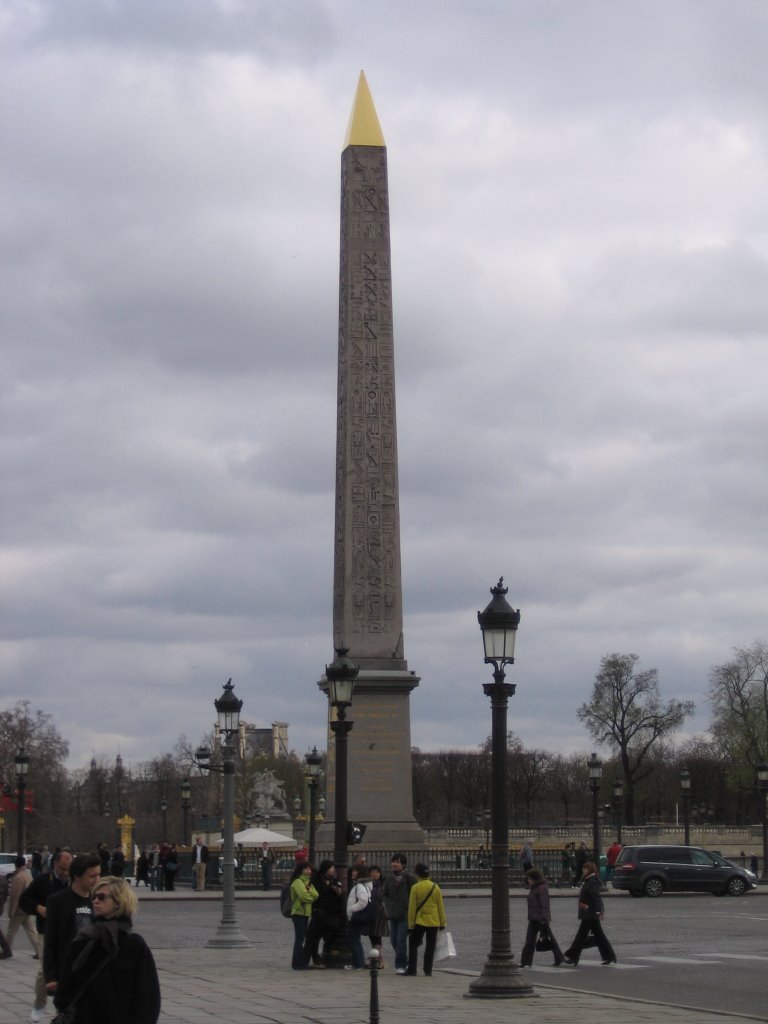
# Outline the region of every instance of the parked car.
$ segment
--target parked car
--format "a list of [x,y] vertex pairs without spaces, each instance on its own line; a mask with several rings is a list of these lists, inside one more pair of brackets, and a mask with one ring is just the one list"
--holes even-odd
[[624,847],[615,864],[612,882],[614,889],[627,891],[633,896],[659,897],[663,892],[707,892],[719,895],[741,896],[757,885],[757,878],[751,871],[733,864],[715,852],[688,846],[646,845]]

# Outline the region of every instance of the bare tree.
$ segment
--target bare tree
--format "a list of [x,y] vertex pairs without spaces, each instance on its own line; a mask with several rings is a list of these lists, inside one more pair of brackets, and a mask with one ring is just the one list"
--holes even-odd
[[627,824],[634,824],[635,785],[653,771],[654,766],[649,756],[657,742],[675,732],[694,711],[694,702],[673,700],[663,704],[660,697],[657,668],[636,671],[638,655],[613,653],[603,658],[596,677],[591,698],[578,709],[578,716],[596,743],[607,745],[618,756],[624,778],[624,819]]
[[750,780],[754,780],[754,773],[759,763],[768,761],[768,645],[757,641],[747,648],[734,648],[734,657],[730,662],[713,668],[710,675],[709,699],[713,713],[711,732],[719,752],[727,758],[735,770],[746,769]]

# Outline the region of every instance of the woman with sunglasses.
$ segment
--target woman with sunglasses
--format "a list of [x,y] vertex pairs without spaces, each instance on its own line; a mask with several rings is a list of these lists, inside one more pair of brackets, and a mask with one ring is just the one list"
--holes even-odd
[[132,931],[132,919],[139,902],[125,878],[106,876],[97,883],[92,893],[93,917],[91,924],[81,929],[72,945],[55,997],[55,1006],[61,1010],[74,1006],[73,1024],[156,1024],[160,1011],[160,988],[153,956],[142,937]]

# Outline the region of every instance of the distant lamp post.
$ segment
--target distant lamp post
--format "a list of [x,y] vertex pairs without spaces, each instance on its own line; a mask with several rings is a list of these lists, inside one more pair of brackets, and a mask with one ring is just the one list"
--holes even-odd
[[310,804],[309,809],[308,842],[308,859],[310,864],[314,865],[317,804],[317,794],[321,769],[322,759],[315,746],[312,750],[305,755],[304,778],[309,791]]
[[768,764],[762,763],[757,767],[757,772],[761,796],[761,812],[762,834],[763,860],[762,873],[759,880],[763,883],[768,883]]
[[162,818],[162,825],[163,841],[167,841],[168,836],[167,827],[167,813],[168,803],[167,799],[164,795],[161,799],[160,806]]
[[354,724],[346,719],[346,710],[351,704],[354,687],[360,668],[347,657],[348,649],[342,646],[336,649],[336,656],[331,665],[326,666],[326,676],[329,686],[329,702],[336,710],[336,718],[329,724],[335,738],[335,797],[334,820],[334,861],[337,875],[342,885],[346,884],[347,825],[347,810],[348,782],[347,777],[348,735]]
[[297,795],[293,801],[293,805],[294,817],[298,819],[301,813],[302,808],[302,804],[301,797]]
[[223,870],[223,895],[221,920],[215,934],[208,940],[207,947],[223,949],[245,948],[251,945],[250,940],[240,932],[236,922],[235,909],[234,787],[235,757],[234,741],[239,731],[239,717],[243,702],[234,693],[231,677],[224,686],[222,694],[214,703],[218,718],[219,731],[222,739],[222,766],[211,765],[211,751],[206,747],[199,748],[195,759],[203,771],[219,771],[224,775],[223,802],[223,841],[222,848]]
[[15,765],[18,801],[18,825],[17,829],[18,849],[19,856],[24,855],[26,846],[25,837],[25,795],[29,765],[29,758],[22,746],[15,758]]
[[588,763],[589,783],[592,794],[593,843],[593,859],[596,865],[599,879],[601,842],[600,829],[600,824],[598,812],[598,798],[603,769],[602,762],[594,751]]
[[509,902],[509,850],[507,788],[507,717],[508,701],[515,691],[515,684],[505,682],[505,666],[513,664],[516,634],[520,620],[520,613],[508,604],[502,577],[491,591],[492,599],[483,612],[478,612],[478,620],[482,633],[484,648],[484,663],[493,665],[493,683],[483,684],[484,693],[491,699],[492,725],[491,749],[492,891],[491,949],[481,975],[470,983],[467,997],[482,998],[505,998],[535,996],[533,986],[523,978],[511,952]]
[[683,806],[684,828],[684,845],[690,846],[690,831],[689,808],[691,789],[691,778],[690,773],[685,766],[680,773],[680,783]]
[[620,779],[616,779],[613,784],[613,800],[615,823],[617,835],[617,839],[620,844],[623,844],[622,827],[623,784]]
[[180,785],[181,801],[183,824],[183,838],[182,836],[183,845],[187,846],[190,844],[189,825],[189,814],[191,795],[191,786],[189,778],[184,778]]

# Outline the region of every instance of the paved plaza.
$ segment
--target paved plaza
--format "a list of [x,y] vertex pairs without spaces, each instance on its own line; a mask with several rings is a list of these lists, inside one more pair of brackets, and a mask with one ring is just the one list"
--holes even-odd
[[[242,1024],[364,1024],[370,1020],[370,977],[367,971],[358,973],[329,970],[295,973],[287,965],[288,935],[285,943],[260,942],[250,948],[228,952],[204,948],[207,933],[201,933],[200,948],[161,948],[155,950],[162,991],[163,1007],[160,1020],[169,1024],[208,1024],[215,1021]],[[432,978],[395,976],[390,965],[379,974],[380,1024],[458,1024],[479,1019],[484,1024],[508,1024],[513,1014],[516,1024],[564,1024],[587,1020],[592,1024],[703,1024],[729,1024],[762,1018],[683,1007],[557,987],[555,971],[547,975],[543,985],[534,974],[525,973],[535,986],[535,998],[489,1001],[464,998],[475,972],[455,968],[437,969]],[[0,962],[0,1024],[18,1024],[29,1020],[33,982],[37,964],[19,934],[13,959]],[[212,892],[194,896],[188,889],[172,894],[141,892],[141,901],[219,902],[220,894]],[[276,900],[276,894],[254,894],[244,898]]]

